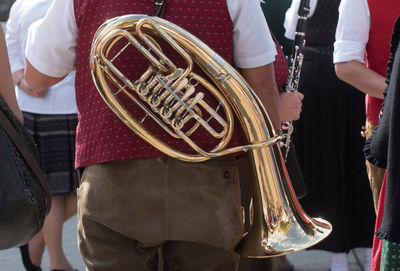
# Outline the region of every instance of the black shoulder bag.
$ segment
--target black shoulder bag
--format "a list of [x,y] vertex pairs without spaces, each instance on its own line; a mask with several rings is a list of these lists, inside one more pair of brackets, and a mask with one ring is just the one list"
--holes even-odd
[[5,249],[25,244],[29,242],[42,228],[46,214],[49,212],[51,205],[51,196],[47,181],[39,166],[39,153],[37,148],[33,139],[25,129],[22,124],[15,116],[4,101],[0,96],[0,208],[0,249]]

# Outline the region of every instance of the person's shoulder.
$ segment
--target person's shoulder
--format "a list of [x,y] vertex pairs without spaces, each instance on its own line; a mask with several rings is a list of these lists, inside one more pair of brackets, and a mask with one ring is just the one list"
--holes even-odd
[[50,6],[52,2],[52,0],[34,0],[36,1],[28,0],[16,0],[15,4],[16,8],[21,15],[30,16],[40,14],[41,17],[45,15],[46,12]]
[[[340,2],[340,6],[353,6],[364,7],[368,8],[369,6],[369,1],[372,1],[370,0],[341,0]],[[358,10],[354,10],[355,12]]]

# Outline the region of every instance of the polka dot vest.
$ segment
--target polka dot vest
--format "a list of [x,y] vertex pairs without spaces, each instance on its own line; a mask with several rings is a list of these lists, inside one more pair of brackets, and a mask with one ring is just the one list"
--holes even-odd
[[[75,16],[79,31],[76,66],[76,93],[79,117],[79,123],[77,128],[76,151],[76,167],[82,167],[93,164],[118,160],[161,157],[165,155],[158,151],[136,135],[128,128],[111,112],[98,93],[91,78],[89,63],[90,50],[93,37],[99,26],[107,19],[127,14],[154,14],[154,1],[149,0],[141,1],[115,0],[74,0]],[[169,0],[165,13],[164,18],[182,27],[196,36],[207,44],[228,62],[232,61],[232,25],[225,0],[216,1],[196,0]],[[129,78],[135,82],[148,67],[148,63],[141,54],[131,48],[122,53],[114,64]],[[167,134],[148,117],[143,123],[148,130],[173,147],[183,152],[193,153],[192,149],[185,142],[173,138]],[[201,130],[192,136],[193,140],[204,149],[209,150],[219,142],[207,136],[205,130]],[[125,99],[124,103],[131,113],[140,120],[144,117],[145,113],[132,102]],[[185,63],[172,48],[167,48],[163,51],[178,66],[183,67]],[[241,144],[240,128],[237,123],[231,145]],[[205,99],[215,109],[218,104],[207,94]],[[196,87],[196,91],[206,92],[200,87]],[[116,50],[123,45],[116,44]],[[201,74],[199,69],[194,72]]]
[[275,79],[277,85],[279,90],[282,91],[286,84],[288,79],[289,74],[289,70],[288,63],[280,44],[279,43],[275,37],[274,35],[273,37],[276,46],[277,54],[275,57],[274,65]]

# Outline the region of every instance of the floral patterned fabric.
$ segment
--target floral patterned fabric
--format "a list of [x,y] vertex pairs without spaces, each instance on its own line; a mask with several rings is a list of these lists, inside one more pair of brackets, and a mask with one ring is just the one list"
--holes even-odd
[[382,244],[381,266],[381,271],[400,271],[400,244],[384,240],[383,239]]

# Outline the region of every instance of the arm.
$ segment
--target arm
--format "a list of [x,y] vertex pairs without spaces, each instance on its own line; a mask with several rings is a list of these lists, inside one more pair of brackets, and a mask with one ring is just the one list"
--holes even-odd
[[259,2],[258,0],[242,0],[238,1],[227,1],[229,11],[233,24],[233,57],[235,65],[244,78],[249,84],[261,101],[266,109],[274,128],[279,131],[281,121],[279,99],[279,94],[275,79],[273,63],[276,53],[275,45],[271,35]]
[[36,92],[41,93],[45,92],[48,88],[61,81],[66,77],[66,75],[62,77],[53,77],[46,75],[42,73],[32,66],[30,62],[26,58],[26,65],[24,75],[27,84],[31,89],[35,89]]
[[353,86],[359,90],[374,97],[378,98],[383,99],[383,92],[386,86],[385,77],[379,74],[368,68],[363,64],[357,61],[350,61],[346,62],[335,63],[335,70],[338,77],[342,80]]
[[[27,39],[27,43],[25,53],[25,78],[30,87],[38,91],[46,89],[64,79],[69,73],[75,69],[76,49],[78,30],[74,15],[73,0],[54,0],[44,18],[35,22],[29,27]],[[48,39],[49,35],[52,39]]]
[[47,92],[47,88],[42,90],[36,90],[30,87],[30,86],[27,82],[24,76],[24,70],[20,70],[13,73],[12,76],[15,85],[16,85],[27,94],[34,97],[41,98],[45,96]]
[[33,15],[31,19],[21,20],[25,15],[24,1],[16,1],[12,7],[10,11],[6,26],[7,31],[5,36],[9,59],[12,76],[14,84],[16,85],[23,91],[29,95],[36,97],[42,97],[46,94],[47,90],[41,92],[31,89],[24,78],[25,57],[22,47],[24,47],[26,42],[25,37],[27,34],[27,28],[29,24],[29,20],[34,21],[37,14],[38,18],[40,13]]
[[342,0],[339,7],[339,17],[336,31],[334,47],[334,56],[335,70],[338,78],[353,86],[362,92],[378,98],[383,98],[383,91],[385,87],[385,77],[380,75],[372,70],[366,67],[365,62],[365,50],[368,44],[370,28],[370,16],[367,1],[363,0]]
[[243,68],[239,69],[240,72],[252,88],[263,104],[266,109],[273,126],[277,132],[280,129],[281,121],[280,103],[279,98],[279,94],[277,86],[275,82],[275,76],[274,72],[273,63],[254,68]]
[[5,42],[4,35],[2,28],[0,26],[0,63],[2,63],[2,69],[0,69],[0,94],[4,99],[10,108],[20,121],[22,122],[23,120],[22,114],[18,105],[15,93],[14,86],[11,75],[10,67],[8,57],[7,50]]

